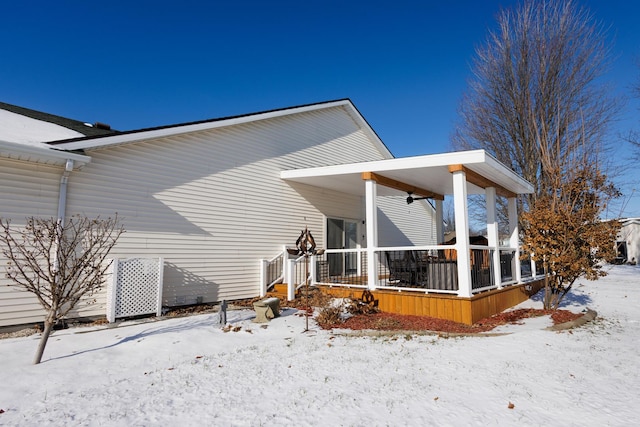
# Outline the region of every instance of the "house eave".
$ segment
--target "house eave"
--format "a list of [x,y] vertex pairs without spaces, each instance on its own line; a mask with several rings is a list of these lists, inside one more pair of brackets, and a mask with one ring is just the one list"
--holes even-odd
[[339,100],[282,109],[234,117],[155,128],[121,133],[114,135],[78,139],[66,142],[62,141],[56,142],[56,147],[65,150],[90,150],[160,138],[226,127],[307,112],[337,107],[343,107],[348,113],[377,145],[379,150],[385,157],[392,158],[392,154],[362,116],[349,99]]
[[68,160],[73,160],[75,167],[80,168],[91,161],[91,157],[84,155],[66,151],[62,151],[57,149],[4,141],[0,141],[0,157],[34,163],[56,166],[65,166]]

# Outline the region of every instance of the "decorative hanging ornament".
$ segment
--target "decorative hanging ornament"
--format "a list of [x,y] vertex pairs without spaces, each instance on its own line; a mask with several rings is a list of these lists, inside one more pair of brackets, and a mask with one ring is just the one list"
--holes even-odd
[[302,231],[299,237],[296,242],[296,246],[299,254],[307,256],[315,254],[316,244],[314,239],[310,231],[306,227]]

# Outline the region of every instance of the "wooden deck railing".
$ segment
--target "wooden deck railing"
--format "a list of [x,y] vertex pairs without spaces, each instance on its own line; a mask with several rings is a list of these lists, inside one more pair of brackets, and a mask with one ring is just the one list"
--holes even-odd
[[[378,276],[376,280],[376,288],[389,289],[456,294],[458,290],[458,273],[457,252],[455,248],[449,245],[436,245],[438,246],[397,247],[380,249],[375,251],[378,268]],[[315,282],[348,286],[367,287],[367,249],[329,249],[322,256],[314,257]],[[501,258],[501,271],[498,277],[493,266],[493,255],[496,248],[475,245],[470,248],[470,257],[472,293],[476,293],[498,288],[502,285],[515,283],[513,272],[515,250],[506,248],[500,248]]]
[[[436,293],[457,294],[459,290],[457,252],[456,248],[450,245],[381,248],[375,250],[377,269],[376,288]],[[315,283],[364,288],[368,288],[367,265],[367,250],[362,248],[356,249],[328,249],[321,255],[309,256],[309,264],[305,268],[305,257],[288,258],[285,251],[270,260],[263,260],[261,273],[264,292],[275,283],[286,281],[289,285],[289,295],[292,299],[296,290],[305,284],[306,272],[310,275],[311,285]],[[469,252],[470,264],[471,290],[473,294],[517,283],[514,273],[515,265],[515,250],[511,248],[495,248],[484,246],[472,245]],[[496,250],[500,250],[500,275],[495,271],[493,259]],[[532,276],[521,264],[522,277],[528,279]]]
[[274,257],[268,260],[260,260],[260,297],[265,296],[268,291],[277,283],[282,283],[284,278],[284,261],[286,257],[286,252],[284,251],[278,254]]

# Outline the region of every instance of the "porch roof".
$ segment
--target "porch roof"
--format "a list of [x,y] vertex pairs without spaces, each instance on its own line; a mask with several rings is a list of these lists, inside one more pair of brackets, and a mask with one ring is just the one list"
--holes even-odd
[[356,195],[363,195],[366,188],[362,173],[373,173],[377,177],[382,177],[384,181],[400,185],[380,185],[378,191],[379,195],[397,195],[399,191],[409,191],[415,187],[415,195],[424,195],[425,191],[438,195],[453,195],[453,181],[451,177],[452,171],[462,168],[467,172],[467,194],[484,194],[484,188],[493,186],[497,188],[498,194],[511,195],[534,193],[534,188],[531,184],[483,150],[472,150],[431,155],[427,155],[339,165],[281,171],[281,178],[288,181],[296,182]]

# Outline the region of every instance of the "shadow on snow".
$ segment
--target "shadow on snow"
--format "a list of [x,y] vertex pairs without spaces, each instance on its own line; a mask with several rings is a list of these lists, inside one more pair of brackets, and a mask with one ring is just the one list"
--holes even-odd
[[[107,349],[131,342],[139,341],[152,336],[166,334],[183,332],[194,329],[205,328],[211,327],[217,329],[223,327],[220,323],[218,314],[214,314],[198,319],[183,321],[175,325],[153,327],[132,335],[121,338],[116,342],[112,344],[90,349],[79,351],[68,355],[53,357],[42,362],[44,363],[76,356],[83,354]],[[251,310],[241,310],[237,312],[231,312],[227,323],[232,325],[253,319],[256,314]],[[294,314],[299,310],[286,308],[281,311],[280,317],[286,317]],[[90,332],[96,332],[105,331],[103,329]],[[162,320],[169,320],[168,318]]]

